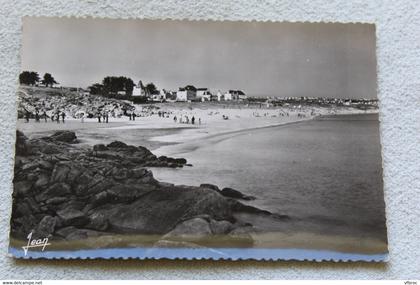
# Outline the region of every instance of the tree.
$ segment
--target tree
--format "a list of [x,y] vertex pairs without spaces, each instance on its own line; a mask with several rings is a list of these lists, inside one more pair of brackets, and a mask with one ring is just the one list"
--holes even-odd
[[108,76],[103,79],[102,83],[103,87],[103,95],[106,96],[115,97],[118,93],[120,91],[125,91],[126,95],[127,96],[131,96],[133,91],[133,88],[135,85],[132,79],[122,76],[117,77],[115,76]]
[[157,90],[156,85],[155,87],[154,83],[148,83],[147,85],[146,83],[145,89],[145,93],[148,95],[155,94]]
[[42,81],[40,82],[43,84],[47,87],[49,86],[53,87],[54,84],[58,84],[59,83],[55,81],[55,80],[50,73],[45,73]]
[[104,86],[102,84],[96,83],[92,85],[88,87],[88,88],[90,92],[90,94],[95,95],[102,95],[103,93]]
[[19,76],[19,80],[20,84],[33,85],[34,85],[38,83],[40,79],[38,74],[37,72],[29,71],[23,71]]
[[126,78],[125,81],[124,85],[126,86],[124,86],[126,93],[126,95],[131,96],[133,92],[133,89],[135,85],[132,79],[130,78]]

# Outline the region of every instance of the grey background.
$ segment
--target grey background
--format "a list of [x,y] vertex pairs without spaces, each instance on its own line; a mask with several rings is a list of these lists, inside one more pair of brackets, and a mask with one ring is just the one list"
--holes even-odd
[[[316,1],[312,0],[298,1],[260,1],[256,0],[216,1],[144,1],[134,0],[128,1],[86,0],[82,1],[62,0],[50,1],[32,0],[10,1],[0,0],[0,121],[1,125],[0,146],[0,204],[1,223],[0,246],[0,278],[37,279],[56,279],[63,278],[94,279],[191,278],[258,278],[277,279],[310,278],[359,279],[368,278],[407,279],[420,278],[420,147],[420,16],[420,6],[418,1]],[[385,195],[389,238],[390,260],[388,264],[287,262],[221,261],[156,261],[122,260],[16,261],[7,256],[8,234],[11,200],[16,114],[16,99],[15,94],[20,67],[21,19],[22,15],[65,16],[85,16],[123,18],[153,18],[234,20],[313,21],[367,22],[377,24],[378,94],[380,102],[381,138],[383,147]]]

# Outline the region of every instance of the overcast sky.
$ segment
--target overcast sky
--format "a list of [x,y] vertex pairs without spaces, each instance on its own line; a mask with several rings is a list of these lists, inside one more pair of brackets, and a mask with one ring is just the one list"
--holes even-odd
[[140,79],[144,83],[153,82],[160,88],[175,90],[190,83],[197,87],[207,87],[213,90],[242,89],[249,95],[264,96],[302,96],[350,98],[376,98],[376,77],[375,30],[374,25],[362,24],[261,23],[251,22],[235,22],[173,21],[47,18],[25,17],[23,24],[22,70],[38,71],[41,76],[46,72],[50,72],[61,85],[86,87],[92,83],[99,82],[106,76],[110,75],[131,77],[136,84]]

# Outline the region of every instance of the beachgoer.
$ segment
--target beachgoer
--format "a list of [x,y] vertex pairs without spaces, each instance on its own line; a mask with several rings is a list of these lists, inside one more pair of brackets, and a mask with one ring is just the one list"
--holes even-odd
[[38,122],[40,121],[40,118],[39,113],[40,112],[36,111],[35,116],[35,121]]
[[25,117],[26,122],[29,122],[30,117],[30,113],[27,111],[26,110]]
[[109,115],[108,111],[105,115],[106,123],[108,123],[109,119]]
[[85,114],[82,114],[81,119],[81,123],[84,123],[84,120]]
[[136,114],[135,115],[134,111],[132,117],[133,115],[133,121],[135,121]]
[[201,125],[201,118],[199,118],[199,125]]
[[63,124],[65,121],[65,116],[66,116],[64,112],[64,110],[61,114]]
[[195,117],[193,116],[191,120],[192,124],[195,124]]
[[173,119],[176,124],[177,121],[177,117],[175,115]]
[[58,125],[60,121],[59,117],[60,119],[60,114],[58,110],[56,113],[56,120]]
[[47,115],[45,110],[44,110],[42,115],[44,118],[45,122],[47,122]]
[[104,122],[106,122],[106,115],[104,111],[102,114],[103,123]]
[[101,116],[100,112],[97,113],[98,123],[101,123]]

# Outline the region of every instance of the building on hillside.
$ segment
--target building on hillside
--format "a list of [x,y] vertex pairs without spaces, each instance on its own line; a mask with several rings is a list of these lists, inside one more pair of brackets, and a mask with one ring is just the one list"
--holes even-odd
[[212,95],[208,88],[197,88],[196,97],[196,99],[201,101],[203,102],[212,100],[211,99],[211,95]]
[[247,97],[243,91],[239,90],[230,90],[223,95],[225,95],[225,99],[226,101],[235,100],[235,101],[242,100],[246,100],[247,98]]
[[217,99],[217,101],[224,101],[225,99],[224,95],[219,89],[216,95]]
[[188,85],[184,87],[180,87],[178,91],[177,92],[177,97],[176,101],[185,102],[189,101],[190,102],[196,100],[197,90],[194,86],[190,85]]

